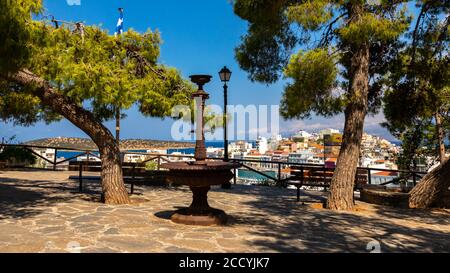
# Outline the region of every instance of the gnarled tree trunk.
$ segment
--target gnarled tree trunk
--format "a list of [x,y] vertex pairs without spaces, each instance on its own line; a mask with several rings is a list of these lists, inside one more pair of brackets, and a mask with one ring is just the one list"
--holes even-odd
[[438,110],[435,114],[436,127],[438,139],[439,159],[441,164],[443,164],[445,162],[446,158],[446,152],[444,140],[445,136],[445,133],[442,124],[442,117]]
[[450,160],[446,160],[445,162],[425,176],[419,184],[411,191],[409,204],[411,208],[430,208],[436,206],[443,205],[439,204],[442,199],[449,190],[450,184]]
[[88,111],[79,106],[68,98],[55,91],[46,81],[27,70],[21,70],[9,76],[8,79],[24,86],[31,86],[35,87],[33,91],[35,96],[39,97],[43,104],[48,106],[57,113],[63,116],[91,137],[91,138],[98,147],[101,156],[102,168],[101,175],[102,179],[103,201],[108,204],[124,204],[131,203],[123,181],[122,166],[120,158],[120,149],[110,131]]
[[[366,42],[352,49],[354,54],[351,60],[350,76],[349,97],[350,101],[345,111],[345,123],[343,141],[337,163],[337,166],[332,179],[331,184],[329,197],[327,203],[327,207],[332,210],[352,210],[354,206],[353,193],[359,158],[361,144],[364,128],[364,123],[367,112],[368,106],[369,74],[369,59],[370,55],[369,46]],[[351,9],[350,16],[354,20],[359,20],[362,12],[362,6],[354,4]]]

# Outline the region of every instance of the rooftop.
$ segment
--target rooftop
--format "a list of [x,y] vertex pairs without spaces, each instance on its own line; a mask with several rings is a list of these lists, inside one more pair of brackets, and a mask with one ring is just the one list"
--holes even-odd
[[[295,202],[296,191],[282,188],[236,185],[230,190],[215,188],[209,193],[211,205],[225,210],[230,217],[230,225],[223,227],[201,227],[178,225],[168,220],[171,211],[189,204],[192,194],[187,188],[149,187],[137,187],[138,194],[134,196],[135,205],[111,206],[98,203],[99,184],[94,182],[88,183],[86,193],[82,194],[77,193],[77,183],[69,181],[68,177],[76,173],[35,171],[21,172],[0,172],[0,252],[68,252],[72,251],[91,252],[301,252],[367,252],[367,244],[375,240],[380,241],[382,252],[450,252],[450,210],[434,210],[428,211],[399,209],[358,203],[360,210],[353,212],[334,212]],[[320,192],[307,192],[304,200],[315,203],[324,199]]]

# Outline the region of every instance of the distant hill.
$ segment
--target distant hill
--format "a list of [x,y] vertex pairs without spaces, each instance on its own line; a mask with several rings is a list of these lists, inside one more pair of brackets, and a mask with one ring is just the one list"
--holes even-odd
[[[53,147],[73,149],[84,150],[97,150],[96,146],[92,140],[85,138],[78,138],[58,137],[56,138],[49,138],[34,140],[23,143],[23,144],[28,145],[34,146]],[[193,148],[196,144],[189,142],[163,141],[155,140],[128,139],[130,140],[123,140],[120,144],[121,150],[137,150],[160,149],[168,149],[189,148]]]

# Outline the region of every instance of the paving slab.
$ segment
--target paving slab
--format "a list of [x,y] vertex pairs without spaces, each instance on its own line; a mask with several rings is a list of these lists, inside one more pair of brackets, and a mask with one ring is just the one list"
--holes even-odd
[[[202,227],[179,225],[171,222],[169,218],[171,213],[180,207],[189,206],[192,196],[188,188],[180,187],[137,187],[139,202],[123,206],[110,206],[96,202],[99,198],[100,186],[92,184],[88,193],[77,193],[77,183],[68,179],[74,172],[30,171],[1,171],[0,176],[0,252],[51,252],[84,252],[88,253],[117,252],[146,253],[167,252],[171,253],[202,252],[234,253],[239,252],[370,252],[369,245],[379,244],[382,252],[450,252],[450,210],[414,210],[385,207],[358,202],[359,212],[335,212],[296,203],[296,190],[265,187],[236,185],[230,190],[224,190],[219,187],[213,188],[209,195],[211,205],[224,210],[229,216],[229,225],[220,227]],[[322,192],[307,192],[306,203],[318,202],[324,197]]]

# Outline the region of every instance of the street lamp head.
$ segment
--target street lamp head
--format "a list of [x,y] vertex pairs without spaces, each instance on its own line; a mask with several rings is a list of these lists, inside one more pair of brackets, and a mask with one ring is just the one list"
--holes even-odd
[[220,78],[222,82],[228,82],[230,80],[232,72],[225,66],[219,73]]

